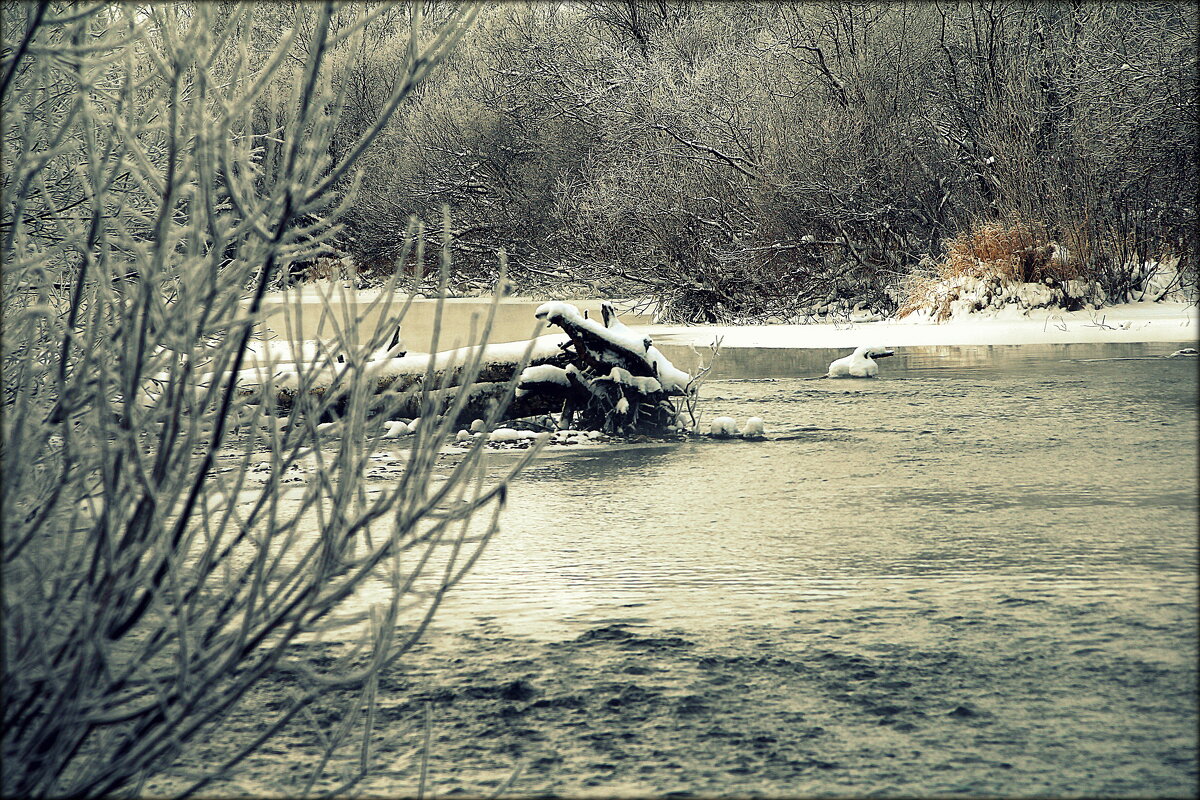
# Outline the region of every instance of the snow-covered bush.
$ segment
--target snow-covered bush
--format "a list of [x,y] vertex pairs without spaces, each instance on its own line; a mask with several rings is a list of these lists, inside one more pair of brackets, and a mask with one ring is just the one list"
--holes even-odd
[[898,317],[916,314],[940,321],[964,314],[1015,310],[1019,312],[1046,307],[1073,310],[1116,302],[1188,298],[1193,290],[1177,256],[1156,260],[1132,261],[1113,267],[1108,249],[1100,256],[1091,244],[1080,255],[1051,239],[1037,226],[1010,218],[1007,222],[984,222],[947,241],[943,259],[923,258],[919,266],[903,281]]
[[[363,484],[368,455],[384,428],[367,426],[368,384],[361,371],[395,328],[394,312],[371,335],[357,336],[355,319],[331,308],[343,331],[344,412],[336,425],[320,427],[329,401],[307,390],[332,360],[326,353],[294,371],[298,405],[285,423],[241,402],[236,381],[269,284],[326,243],[354,192],[339,189],[389,117],[451,46],[476,11],[462,8],[430,36],[420,30],[420,4],[404,7],[411,27],[411,60],[391,78],[380,112],[336,154],[330,142],[346,104],[328,57],[360,39],[374,12],[360,5],[292,4],[280,36],[264,41],[255,20],[260,4],[124,4],[5,3],[2,100],[3,440],[3,794],[10,797],[139,794],[140,781],[166,767],[198,736],[223,743],[230,759],[186,779],[200,790],[291,723],[330,686],[361,689],[328,730],[312,716],[324,756],[315,759],[310,782],[277,788],[300,793],[325,786],[327,758],[362,733],[362,769],[368,769],[374,677],[405,653],[494,527],[465,530],[473,512],[498,513],[506,486],[482,479],[478,447],[446,479],[434,479],[442,430],[422,423],[399,481],[369,499]],[[285,705],[267,711],[254,732],[222,727],[230,711],[277,667],[301,678]],[[360,648],[318,675],[311,659],[323,654],[291,646],[317,629]],[[345,608],[363,582],[372,581],[376,606]],[[275,121],[266,128],[255,115],[263,97],[272,97]],[[306,466],[308,479],[287,487],[298,466]]]
[[1009,306],[1025,310],[1042,307],[1079,307],[1087,303],[1100,304],[1105,295],[1097,283],[1084,277],[1082,266],[1063,246],[1051,240],[1036,226],[1013,219],[980,223],[946,242],[944,258],[936,262],[926,257],[921,263],[922,268],[908,276],[904,290],[905,298],[898,311],[901,317],[917,312],[941,321],[962,314]]

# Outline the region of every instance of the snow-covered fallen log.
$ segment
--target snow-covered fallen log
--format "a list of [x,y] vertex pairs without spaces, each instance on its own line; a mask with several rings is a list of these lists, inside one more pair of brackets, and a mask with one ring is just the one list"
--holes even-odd
[[[352,383],[366,382],[374,393],[418,393],[427,382],[431,389],[457,387],[467,378],[473,383],[506,383],[525,362],[525,354],[529,351],[529,364],[567,364],[563,349],[568,340],[561,335],[539,337],[531,342],[518,342],[488,345],[462,348],[431,354],[409,354],[402,357],[362,363],[325,361],[317,364],[280,363],[260,365],[238,372],[238,383],[244,403],[264,402],[268,386],[275,405],[287,410],[294,404],[299,386],[306,385],[308,394],[328,400],[347,395]],[[206,383],[214,378],[210,375],[202,380]],[[478,360],[477,370],[471,370]]]
[[654,377],[659,381],[663,390],[672,395],[684,395],[692,376],[674,367],[652,344],[650,338],[640,335],[620,322],[611,303],[602,303],[603,322],[598,322],[582,316],[575,306],[562,302],[551,302],[542,305],[535,312],[535,316],[560,327],[565,331],[574,347],[575,361],[579,368],[606,374],[614,367],[618,367],[637,377]]
[[560,301],[542,304],[535,312],[536,316],[563,329],[571,341],[565,351],[572,362],[566,367],[546,365],[525,369],[517,391],[521,396],[530,393],[562,398],[562,424],[614,433],[643,432],[660,433],[675,427],[678,411],[670,398],[687,395],[692,389],[692,377],[676,368],[652,344],[650,339],[637,333],[620,322],[611,304],[602,304],[602,322],[582,316],[575,306]]
[[[448,413],[461,396],[462,402],[456,415],[456,424],[464,425],[473,420],[488,418],[492,410],[503,401],[508,390],[508,380],[449,387],[428,392],[409,391],[380,403],[386,406],[388,416],[395,418],[417,418],[427,414],[442,416]],[[501,418],[507,420],[539,416],[555,413],[561,409],[562,400],[551,395],[535,393],[524,393],[510,399]]]
[[485,417],[503,401],[516,376],[516,395],[508,401],[503,420],[558,413],[563,424],[614,433],[663,432],[674,427],[679,412],[672,399],[693,394],[692,376],[674,367],[647,339],[621,323],[610,303],[602,304],[602,321],[589,319],[568,303],[553,302],[540,305],[535,316],[561,328],[565,333],[538,337],[531,341],[471,347],[431,354],[415,354],[363,362],[323,359],[316,363],[260,363],[237,374],[240,396],[245,403],[267,403],[275,413],[288,413],[299,403],[306,410],[318,409],[323,418],[343,414],[353,388],[368,390],[367,413],[399,418],[446,414],[455,409],[457,423]]

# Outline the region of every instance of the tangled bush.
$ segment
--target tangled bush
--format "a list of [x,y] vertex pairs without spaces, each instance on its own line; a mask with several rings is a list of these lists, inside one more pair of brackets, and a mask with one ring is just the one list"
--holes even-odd
[[1081,267],[1078,261],[1070,257],[1065,248],[1050,240],[1043,228],[1012,218],[1007,220],[981,223],[945,242],[946,258],[938,266],[939,276],[943,279],[963,277],[995,277],[1022,283],[1040,282],[1048,278],[1059,282],[1081,277]]
[[1013,218],[979,223],[945,242],[945,258],[936,262],[927,257],[921,262],[922,269],[910,275],[903,291],[905,298],[898,311],[900,318],[921,310],[941,322],[958,313],[1012,304],[1023,309],[1059,305],[1070,308],[1104,301],[1103,291],[1087,272],[1084,264],[1046,234],[1044,228]]

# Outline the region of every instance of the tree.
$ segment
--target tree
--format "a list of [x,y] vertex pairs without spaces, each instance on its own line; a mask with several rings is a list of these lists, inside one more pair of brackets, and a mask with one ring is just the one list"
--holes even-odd
[[1013,216],[1056,237],[1117,298],[1139,282],[1143,262],[1178,259],[1195,282],[1194,207],[1166,200],[1196,192],[1195,8],[1180,3],[868,3],[832,0],[819,3],[592,2],[577,4],[492,4],[455,57],[455,69],[440,76],[394,126],[352,226],[385,253],[390,231],[413,210],[433,225],[444,202],[461,212],[454,240],[468,289],[489,288],[493,265],[483,256],[501,242],[511,251],[514,277],[527,290],[558,281],[589,293],[654,295],[667,317],[686,319],[789,316],[814,305],[865,299],[884,312],[895,307],[887,293],[944,242],[980,223]]

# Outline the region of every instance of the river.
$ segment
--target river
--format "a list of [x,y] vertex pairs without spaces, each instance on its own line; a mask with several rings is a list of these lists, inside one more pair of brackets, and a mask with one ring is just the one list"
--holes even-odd
[[[420,730],[430,720],[428,787],[438,794],[490,795],[520,765],[514,796],[1194,796],[1197,789],[1197,358],[1163,358],[1182,344],[906,348],[882,363],[879,379],[810,379],[844,351],[730,350],[701,389],[703,414],[765,419],[767,441],[691,440],[546,447],[513,484],[501,528],[470,575],[447,599],[421,645],[380,678],[376,768],[359,790],[387,796],[411,795],[420,781]],[[247,775],[230,791],[287,795],[297,766],[317,759],[311,734],[301,729],[247,762]],[[251,736],[281,688],[270,684],[230,725]],[[217,738],[188,756],[199,765],[217,758],[224,743]],[[379,463],[402,465],[403,440],[386,441]],[[497,475],[518,456],[500,451],[489,454]],[[686,368],[688,351],[667,353]],[[362,602],[383,599],[367,585]]]

